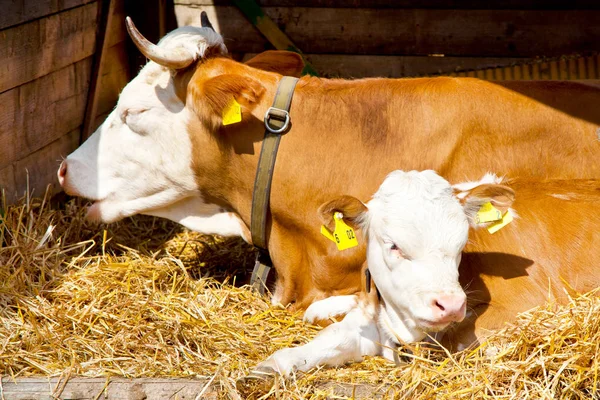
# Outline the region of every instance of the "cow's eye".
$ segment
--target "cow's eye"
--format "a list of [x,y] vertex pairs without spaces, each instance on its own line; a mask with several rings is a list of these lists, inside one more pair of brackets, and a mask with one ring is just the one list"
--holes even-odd
[[393,243],[390,246],[390,251],[391,251],[400,257],[401,257],[404,259],[410,260],[410,257],[406,255],[406,254],[403,250],[399,248],[397,244]]

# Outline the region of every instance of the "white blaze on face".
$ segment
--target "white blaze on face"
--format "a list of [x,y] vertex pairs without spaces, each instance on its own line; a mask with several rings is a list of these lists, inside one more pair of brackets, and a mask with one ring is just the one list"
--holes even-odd
[[[123,89],[116,107],[106,120],[86,142],[66,159],[66,172],[61,183],[67,193],[95,200],[88,213],[89,217],[106,222],[111,222],[139,213],[161,216],[177,221],[192,229],[207,233],[242,234],[240,221],[230,213],[223,212],[215,204],[205,204],[200,196],[192,166],[192,144],[188,132],[190,123],[198,119],[176,95],[172,77],[175,72],[150,61],[131,82]],[[210,29],[189,27],[184,27],[170,33],[158,45],[162,47],[181,48],[194,53],[199,59],[210,46],[226,53],[221,37]]]
[[396,341],[412,342],[423,338],[426,332],[436,331],[444,328],[453,321],[461,321],[465,314],[466,297],[458,281],[458,268],[462,250],[467,241],[469,225],[461,204],[454,196],[450,184],[432,171],[412,172],[394,171],[386,179],[368,205],[368,247],[367,258],[369,269],[385,303],[380,318],[380,325],[389,336]]

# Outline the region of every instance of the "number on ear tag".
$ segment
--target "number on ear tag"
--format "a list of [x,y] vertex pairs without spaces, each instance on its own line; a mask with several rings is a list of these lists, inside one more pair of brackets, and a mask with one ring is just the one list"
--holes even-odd
[[353,228],[349,226],[344,222],[342,213],[336,212],[334,215],[335,226],[333,234],[324,226],[321,227],[321,233],[330,240],[336,243],[338,250],[343,250],[354,247],[358,246],[358,242]]
[[224,126],[241,122],[242,118],[241,111],[241,107],[239,103],[233,98],[232,101],[228,106],[224,108],[222,118],[222,122]]
[[513,216],[509,209],[504,215],[501,219],[501,220],[491,225],[487,228],[490,233],[492,234],[496,232],[504,227],[513,221]]
[[500,211],[493,206],[490,202],[485,202],[481,207],[477,213],[474,221],[478,224],[489,222],[498,221],[502,219],[502,215]]

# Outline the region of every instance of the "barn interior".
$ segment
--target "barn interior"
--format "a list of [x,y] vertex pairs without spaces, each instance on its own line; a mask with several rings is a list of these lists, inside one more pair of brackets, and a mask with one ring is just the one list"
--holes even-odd
[[[219,0],[79,0],[36,2],[19,0],[6,3],[0,16],[0,52],[4,64],[0,71],[0,306],[0,364],[2,372],[0,395],[4,398],[132,398],[286,398],[471,398],[475,397],[592,398],[598,395],[598,353],[600,300],[592,293],[569,293],[573,301],[561,307],[551,303],[524,314],[476,348],[453,354],[423,343],[405,348],[401,366],[374,357],[348,367],[318,369],[289,381],[277,379],[266,386],[242,381],[252,367],[278,349],[307,342],[322,328],[301,322],[301,315],[276,306],[247,287],[256,251],[240,239],[200,235],[166,220],[139,215],[108,226],[85,221],[84,201],[61,194],[55,175],[61,159],[77,148],[104,120],[116,104],[120,92],[146,61],[127,37],[125,16],[131,16],[140,31],[153,43],[177,26],[200,25],[200,11],[205,11],[235,60],[246,60],[263,51],[290,45],[277,39],[279,31],[304,54],[314,73],[323,77],[358,78],[366,77],[469,76],[489,80],[600,80],[600,5],[595,1],[500,1],[382,0],[259,0],[255,2]],[[273,22],[265,27],[257,25],[256,7]]]

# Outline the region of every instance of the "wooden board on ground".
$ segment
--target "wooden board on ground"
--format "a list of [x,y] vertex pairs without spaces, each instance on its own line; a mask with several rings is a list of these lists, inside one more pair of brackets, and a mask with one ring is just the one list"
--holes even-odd
[[[600,11],[588,10],[472,10],[339,8],[263,7],[263,11],[276,22],[297,46],[305,53],[336,54],[420,55],[443,54],[447,56],[506,57],[556,56],[582,51],[600,50],[600,44],[597,39],[600,35]],[[200,25],[200,8],[207,12],[214,26],[225,38],[225,42],[231,52],[261,52],[270,47],[267,42],[245,18],[236,7],[218,6],[197,6],[178,4],[174,6],[179,25]]]
[[[53,398],[80,400],[104,399],[109,400],[155,400],[174,399],[185,400],[222,398],[218,395],[227,392],[234,398],[237,394],[233,386],[225,388],[212,384],[210,378],[187,379],[179,378],[139,378],[135,379],[117,378],[72,378],[68,380],[62,380],[56,377],[52,378],[34,377],[12,379],[6,376],[2,381],[2,393],[5,400],[45,400]],[[351,396],[357,399],[372,399],[381,398],[394,392],[389,392],[390,388],[381,388],[374,385],[360,384],[344,384],[332,382],[325,382],[315,385],[320,390],[329,392],[339,396]]]

